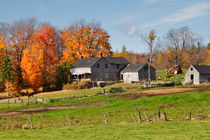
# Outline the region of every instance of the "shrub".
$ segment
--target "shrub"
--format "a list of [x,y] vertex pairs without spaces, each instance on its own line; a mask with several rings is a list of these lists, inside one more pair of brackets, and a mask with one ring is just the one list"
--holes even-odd
[[78,82],[79,81],[75,81],[70,84],[69,83],[65,85],[64,85],[63,89],[68,89],[66,90],[71,89],[86,89],[88,84],[88,81],[84,81]]

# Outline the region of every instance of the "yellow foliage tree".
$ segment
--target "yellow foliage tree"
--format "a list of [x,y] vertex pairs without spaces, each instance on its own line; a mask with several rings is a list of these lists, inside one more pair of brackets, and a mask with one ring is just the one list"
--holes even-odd
[[21,63],[21,67],[23,75],[23,78],[29,86],[30,87],[35,91],[33,92],[37,92],[39,88],[43,85],[42,75],[42,71],[44,64],[44,53],[43,51],[38,45],[34,44],[30,47],[32,48],[26,48],[24,51],[23,57]]

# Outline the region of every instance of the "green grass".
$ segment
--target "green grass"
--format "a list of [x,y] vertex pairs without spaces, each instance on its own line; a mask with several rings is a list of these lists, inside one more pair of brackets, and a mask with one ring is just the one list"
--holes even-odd
[[[168,78],[169,81],[174,81],[179,82],[180,81],[184,81],[184,78],[186,70],[185,71],[184,69],[182,74],[173,74],[169,75],[173,78]],[[161,75],[160,76],[158,80],[159,81],[164,81],[166,79],[167,73],[168,72],[158,71],[157,70],[157,75]]]
[[[206,139],[209,137],[210,123],[209,117],[201,121],[181,121],[180,118],[185,118],[189,116],[190,109],[194,118],[196,115],[205,116],[210,115],[210,91],[196,91],[194,92],[190,92],[158,96],[146,97],[142,97],[137,99],[113,97],[112,95],[96,96],[77,100],[65,101],[61,101],[45,104],[26,105],[14,104],[0,104],[0,112],[5,112],[27,108],[56,106],[61,105],[73,105],[64,107],[67,110],[60,110],[36,113],[28,114],[28,113],[7,117],[9,118],[0,117],[0,139],[38,139],[43,139],[47,137],[49,139],[142,139],[199,139]],[[137,123],[134,124],[131,114],[137,119],[136,115],[137,113],[136,106],[140,107],[142,118],[145,119],[144,113],[149,116],[157,112],[160,106],[164,106],[161,112],[165,111],[170,122],[163,122],[147,123],[145,122],[141,124]],[[23,124],[29,125],[28,115],[32,116],[33,125],[36,129],[32,130],[22,130],[21,128]],[[133,93],[144,89],[133,89],[119,94]],[[68,113],[73,127],[70,128],[66,116]],[[108,120],[108,125],[105,125],[104,120],[104,114],[105,112]],[[84,103],[100,102],[89,106],[85,106]],[[102,90],[100,89],[92,89],[89,91]],[[83,106],[76,106],[75,104],[79,105],[83,104]],[[60,97],[60,95],[53,97],[56,98]],[[82,90],[79,92],[84,92],[87,90]],[[120,85],[111,85],[115,87]],[[155,117],[151,119],[158,119]]]
[[137,123],[133,124],[123,124],[111,125],[89,126],[75,127],[67,128],[69,127],[63,128],[56,128],[28,130],[22,130],[8,131],[0,132],[0,139],[5,140],[14,139],[18,140],[19,139],[37,139],[42,140],[47,139],[51,140],[52,139],[70,139],[74,140],[79,139],[83,139],[87,140],[91,139],[126,139],[124,140],[133,139],[160,139],[165,140],[172,139],[176,140],[183,139],[187,140],[196,139],[209,139],[210,135],[210,121],[183,121],[181,122],[167,122],[145,123],[141,124]]
[[[91,97],[79,100],[66,101],[62,101],[49,104],[29,105],[17,106],[15,107],[11,106],[8,108],[0,109],[4,111],[15,110],[23,108],[28,108],[44,106],[68,105],[71,104],[79,104],[96,101],[103,100],[101,106],[98,106],[97,104],[89,106],[80,106],[75,108],[71,106],[64,107],[68,110],[60,110],[37,113],[32,114],[33,124],[34,122],[34,127],[41,129],[42,128],[55,128],[59,127],[64,128],[68,126],[68,122],[66,118],[66,114],[69,114],[73,126],[101,125],[104,124],[104,112],[106,113],[109,124],[119,124],[124,123],[126,124],[132,122],[131,113],[135,116],[137,113],[136,108],[139,104],[142,114],[142,118],[145,119],[144,113],[148,116],[152,115],[152,112],[157,113],[159,106],[165,106],[164,111],[167,113],[168,119],[172,119],[174,121],[180,120],[182,118],[186,118],[189,114],[189,110],[191,110],[193,118],[196,115],[201,115],[206,116],[210,114],[210,91],[205,91],[201,92],[192,92],[159,96],[147,97],[143,97],[135,100],[133,99],[125,99],[107,96],[101,96]],[[28,114],[23,114],[13,118],[1,119],[0,130],[15,129],[19,129],[18,124],[20,123],[29,125],[28,120]],[[163,113],[163,110],[160,111]]]

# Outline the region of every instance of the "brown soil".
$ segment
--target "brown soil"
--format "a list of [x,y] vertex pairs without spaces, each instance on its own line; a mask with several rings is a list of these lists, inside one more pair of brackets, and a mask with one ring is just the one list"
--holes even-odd
[[97,100],[99,101],[88,102],[80,104],[75,104],[65,105],[61,105],[45,107],[39,107],[26,109],[22,109],[13,111],[6,112],[4,113],[0,113],[0,118],[15,118],[23,116],[26,116],[23,114],[30,113],[38,113],[50,111],[60,110],[64,110],[76,108],[81,108],[81,107],[97,105],[98,106],[103,106],[105,104],[104,100]]
[[210,90],[210,85],[206,85],[208,86],[200,86],[202,87],[194,86],[190,87],[176,88],[161,89],[151,90],[143,91],[134,93],[124,94],[114,95],[110,97],[129,98],[135,99],[145,96],[151,96],[164,95],[171,94],[180,93],[194,91],[205,91]]

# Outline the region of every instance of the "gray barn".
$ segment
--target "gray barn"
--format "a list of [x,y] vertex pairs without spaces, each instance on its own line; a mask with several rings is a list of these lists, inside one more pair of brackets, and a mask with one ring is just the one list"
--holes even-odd
[[127,66],[128,62],[125,58],[121,57],[99,57],[97,58],[91,58],[81,59],[74,63],[70,69],[70,72],[72,76],[72,79],[78,81],[86,80],[93,81],[109,81],[120,80],[120,72],[123,68]]
[[188,69],[186,73],[185,74],[185,83],[190,83],[197,84],[210,82],[210,66],[204,65],[191,65]]
[[[147,63],[145,64],[128,64],[121,72],[122,78],[126,84],[127,83],[138,82],[139,80],[148,79],[148,65]],[[155,69],[151,66],[151,80],[155,80],[156,78],[156,73]]]

